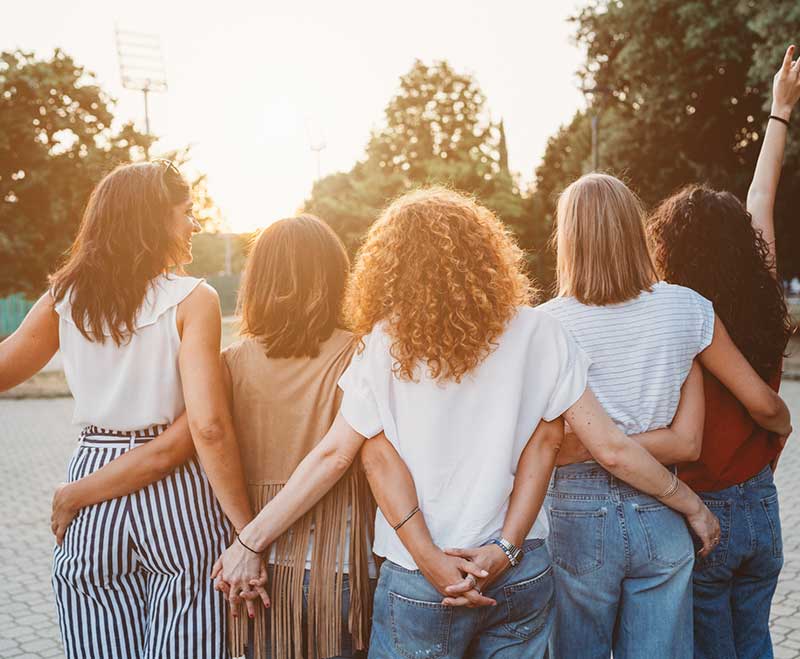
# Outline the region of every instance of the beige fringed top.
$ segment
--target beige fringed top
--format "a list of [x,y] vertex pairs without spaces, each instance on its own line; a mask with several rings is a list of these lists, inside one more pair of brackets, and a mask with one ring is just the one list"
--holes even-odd
[[[252,643],[256,659],[263,657],[266,631],[266,615],[270,615],[272,657],[313,659],[340,655],[341,623],[342,566],[347,565],[351,592],[349,627],[356,650],[368,647],[371,606],[368,565],[375,508],[366,480],[357,463],[311,511],[298,521],[272,546],[274,570],[270,586],[271,608],[258,607],[253,640],[247,641],[247,614],[233,619],[231,649],[235,657],[244,653],[243,645]],[[324,436],[339,410],[342,394],[336,383],[350,362],[356,343],[351,334],[337,329],[321,346],[318,357],[268,358],[263,346],[255,339],[242,339],[222,353],[232,379],[233,416],[252,505],[257,512],[280,491],[299,463]],[[303,584],[307,549],[313,528],[313,543],[308,601],[308,648],[303,647],[302,620]],[[349,544],[349,556],[343,555]]]

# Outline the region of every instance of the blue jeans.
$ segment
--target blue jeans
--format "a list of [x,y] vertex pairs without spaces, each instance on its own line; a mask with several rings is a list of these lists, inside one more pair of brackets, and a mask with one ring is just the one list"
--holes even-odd
[[768,465],[756,476],[742,483],[719,491],[698,493],[710,510],[719,517],[721,528],[720,544],[707,557],[698,559],[694,572],[694,609],[695,657],[699,659],[722,658],[728,659],[769,658],[773,656],[769,625],[770,606],[783,562],[783,553],[778,498],[771,469]]
[[549,543],[553,558],[556,584],[556,617],[550,653],[556,659],[606,659],[613,653],[615,659],[676,659],[691,658],[693,653],[691,583],[694,550],[693,541],[682,516],[613,476],[594,463],[570,465],[556,469],[546,502],[551,528]]
[[388,560],[382,565],[374,602],[373,622],[369,653],[369,659],[409,658],[442,659],[462,658],[525,659],[541,658],[545,655],[553,617],[554,584],[549,554],[543,540],[528,540],[523,546],[526,555],[517,567],[508,569],[484,594],[497,600],[497,606],[476,608],[446,607],[440,604],[442,597],[420,572],[405,569]]
[[[341,609],[342,631],[341,654],[330,659],[345,659],[362,658],[366,657],[366,652],[353,650],[352,639],[348,629],[348,621],[350,606],[350,592],[349,575],[343,575]],[[310,576],[310,571],[306,569],[303,584],[303,648],[307,648],[307,631],[305,627],[308,608],[308,595]],[[266,659],[271,659],[271,646],[268,619],[265,655]],[[269,583],[272,583],[273,575],[273,568],[270,564],[268,568]],[[250,659],[255,655],[249,646],[245,656]],[[253,629],[251,621],[249,637],[253,639]],[[375,586],[375,579],[370,579],[373,591]]]

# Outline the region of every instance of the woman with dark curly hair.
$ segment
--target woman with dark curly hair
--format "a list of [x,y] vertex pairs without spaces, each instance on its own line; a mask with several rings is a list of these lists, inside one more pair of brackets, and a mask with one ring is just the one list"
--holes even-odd
[[[774,77],[772,110],[745,207],[732,193],[715,191],[703,186],[689,186],[661,203],[651,218],[650,231],[656,265],[664,280],[693,288],[711,301],[733,340],[761,378],[777,391],[781,376],[782,355],[793,328],[776,274],[773,210],[791,111],[800,96],[800,63],[792,61],[794,46],[787,50],[782,67]],[[702,450],[698,461],[680,466],[680,477],[697,492],[720,519],[723,537],[714,552],[696,562],[693,574],[695,657],[772,657],[769,623],[770,605],[783,561],[777,492],[773,482],[773,471],[787,436],[765,431],[717,378],[705,371],[706,414]]]
[[[341,409],[327,435],[304,459],[284,486],[221,557],[221,579],[236,579],[246,551],[262,551],[333,486],[355,458],[365,439],[384,433],[408,467],[419,495],[419,504],[389,522],[380,512],[376,521],[374,552],[384,557],[375,598],[370,657],[377,658],[402,656],[475,657],[543,657],[553,620],[554,584],[546,542],[548,520],[540,510],[563,431],[561,414],[610,471],[682,512],[709,549],[719,526],[697,496],[615,427],[586,386],[589,361],[555,318],[528,306],[532,287],[522,271],[522,254],[493,213],[465,196],[441,188],[412,192],[393,202],[371,228],[360,251],[346,297],[345,312],[362,344],[338,384],[344,391]],[[490,543],[500,546],[509,568],[473,595],[475,604],[498,603],[489,609],[451,608],[441,601],[447,586],[462,581],[465,573],[481,580],[489,575],[464,557],[448,556],[439,547],[476,547]],[[406,545],[398,534],[416,528]]]

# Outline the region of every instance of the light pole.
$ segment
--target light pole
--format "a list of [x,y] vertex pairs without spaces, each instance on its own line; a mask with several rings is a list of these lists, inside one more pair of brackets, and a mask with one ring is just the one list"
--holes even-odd
[[590,89],[582,88],[581,90],[585,96],[592,96],[591,108],[592,112],[590,121],[591,123],[592,147],[592,167],[595,172],[599,171],[600,162],[599,153],[599,126],[600,108],[596,97],[599,95],[607,95],[613,93],[610,88],[596,86]]
[[[115,33],[120,71],[123,88],[142,92],[144,101],[145,121],[145,134],[150,137],[149,94],[153,92],[167,92],[167,86],[166,75],[161,48],[160,38],[156,35],[121,30],[117,27]],[[145,148],[145,155],[149,160],[149,144]]]

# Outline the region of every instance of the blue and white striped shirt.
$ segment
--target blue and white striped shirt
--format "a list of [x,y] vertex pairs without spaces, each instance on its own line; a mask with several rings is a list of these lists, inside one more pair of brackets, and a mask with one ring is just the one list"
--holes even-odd
[[659,281],[651,290],[623,303],[604,306],[585,305],[570,297],[556,297],[539,307],[559,320],[592,361],[588,376],[588,383],[605,410],[621,430],[629,435],[666,427],[671,423],[678,406],[681,387],[689,373],[693,359],[712,342],[714,327],[714,313],[712,303],[691,289]]

